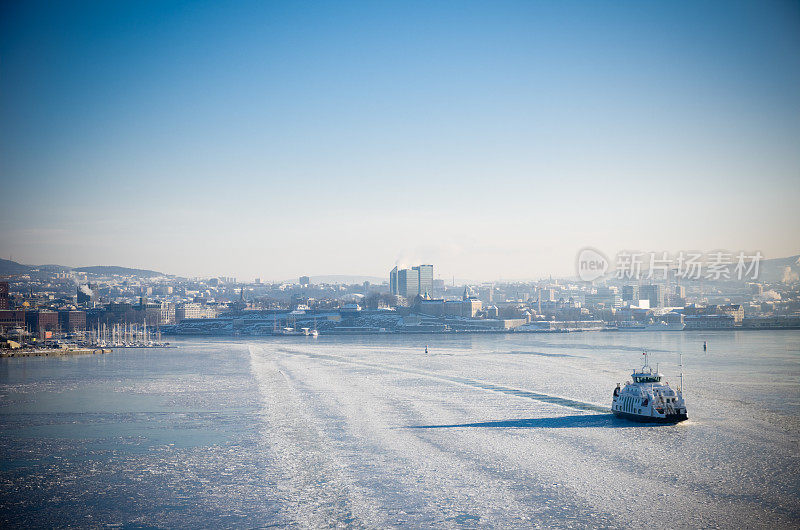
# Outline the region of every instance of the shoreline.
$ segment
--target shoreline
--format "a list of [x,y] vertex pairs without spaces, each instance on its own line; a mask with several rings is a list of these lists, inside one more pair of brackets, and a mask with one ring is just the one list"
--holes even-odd
[[[543,335],[585,333],[621,333],[626,334],[653,333],[667,333],[672,334],[716,331],[727,332],[750,331],[800,331],[800,325],[790,327],[763,327],[753,328],[749,327],[725,328],[706,328],[685,330],[619,330],[615,329],[585,330],[578,329],[574,330],[530,331],[500,330],[477,330],[439,331],[395,331],[377,332],[373,331],[321,332],[319,336],[334,336],[338,337],[351,336],[385,336],[414,335],[433,335],[437,336],[458,335]],[[199,333],[180,333],[169,335],[176,338],[193,338],[197,337],[216,338],[276,338],[280,337],[315,338],[310,336],[301,335],[263,334]]]
[[55,357],[73,355],[94,355],[112,353],[114,349],[106,348],[90,348],[68,349],[57,349],[44,349],[34,350],[20,349],[0,352],[0,358],[35,357]]

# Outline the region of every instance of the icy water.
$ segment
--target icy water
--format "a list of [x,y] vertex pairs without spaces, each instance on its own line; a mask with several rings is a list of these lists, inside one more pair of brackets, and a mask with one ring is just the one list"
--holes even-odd
[[[104,356],[0,360],[0,526],[7,527],[330,527],[677,527],[800,527],[800,332],[766,332],[641,333],[283,338],[235,342],[188,340],[169,350],[119,350]],[[682,351],[690,421],[674,426],[649,426],[616,419],[608,413],[612,389],[642,362],[641,348],[647,347],[671,384],[677,385],[677,352]]]

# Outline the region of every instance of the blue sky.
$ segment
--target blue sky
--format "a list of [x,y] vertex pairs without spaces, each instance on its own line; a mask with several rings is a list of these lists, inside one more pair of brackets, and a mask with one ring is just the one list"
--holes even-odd
[[796,2],[565,2],[121,2],[63,3],[5,2],[0,9],[0,173],[5,197],[0,235],[1,256],[28,263],[115,264],[152,268],[185,275],[220,275],[281,280],[301,274],[345,273],[382,275],[397,262],[434,262],[441,276],[477,279],[522,278],[571,273],[577,251],[588,244],[612,254],[618,250],[759,250],[773,258],[798,253],[800,184],[800,5]]

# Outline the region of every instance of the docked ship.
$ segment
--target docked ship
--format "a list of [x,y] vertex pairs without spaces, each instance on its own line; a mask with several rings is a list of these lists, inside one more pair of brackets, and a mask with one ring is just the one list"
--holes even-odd
[[645,325],[639,322],[635,321],[621,321],[617,323],[617,331],[645,331],[646,329]]
[[617,323],[616,331],[681,331],[685,328],[685,324],[681,321],[667,321],[659,320],[657,321],[651,321],[645,324],[643,324],[637,321],[621,321]]
[[681,386],[677,389],[671,388],[668,383],[662,382],[663,375],[649,366],[647,352],[644,352],[645,364],[639,371],[634,371],[632,375],[632,381],[627,382],[621,389],[619,383],[613,392],[612,405],[612,411],[615,416],[641,422],[676,423],[689,419],[682,393],[682,372],[680,376]]
[[645,328],[648,331],[681,331],[685,328],[685,324],[682,322],[675,322],[657,321],[646,325]]

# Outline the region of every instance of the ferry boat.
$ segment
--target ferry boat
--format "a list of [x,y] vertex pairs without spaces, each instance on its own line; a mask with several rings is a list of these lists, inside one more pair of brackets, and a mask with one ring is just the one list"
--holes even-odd
[[681,386],[677,389],[671,388],[668,383],[662,381],[663,375],[649,366],[647,352],[643,352],[645,359],[645,363],[641,370],[632,372],[632,381],[627,382],[622,389],[618,383],[614,390],[612,400],[612,411],[615,416],[641,422],[670,423],[677,423],[688,419],[687,411],[682,392],[682,371],[680,376]]

